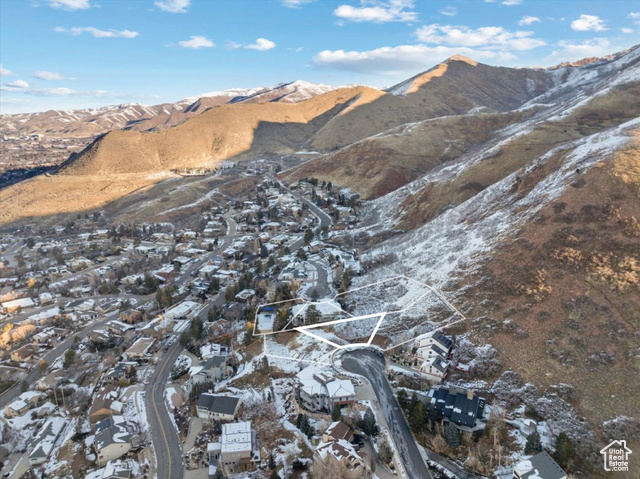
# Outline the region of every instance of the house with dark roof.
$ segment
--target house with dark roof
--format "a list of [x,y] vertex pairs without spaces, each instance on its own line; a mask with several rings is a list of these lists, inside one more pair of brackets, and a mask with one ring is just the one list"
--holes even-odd
[[567,474],[553,459],[545,450],[531,457],[518,463],[514,466],[513,475],[513,479],[567,479]]
[[331,424],[325,432],[322,437],[323,442],[327,442],[336,441],[342,439],[351,442],[354,436],[353,431],[348,425],[341,421],[336,421]]
[[350,442],[353,438],[353,431],[344,422],[338,421],[331,424],[322,436],[322,440],[316,448],[315,453],[316,460],[325,463],[334,461],[341,464],[351,471],[366,471],[367,467],[365,462],[360,454],[359,447]]
[[96,434],[94,443],[97,459],[97,464],[101,466],[128,453],[132,446],[131,441],[131,436],[121,422],[120,424],[114,424],[101,430]]
[[67,422],[65,418],[59,417],[50,417],[45,423],[30,446],[29,459],[29,465],[32,466],[38,465],[44,463],[49,456],[59,436]]
[[450,355],[453,344],[453,339],[445,335],[440,331],[435,331],[434,333],[418,339],[414,342],[415,356],[418,361],[420,373],[429,380],[440,382],[446,377],[451,366],[451,364],[448,359]]
[[486,402],[485,398],[480,397],[472,390],[452,386],[446,387],[433,387],[428,393],[427,398],[427,409],[435,412],[436,416],[444,421],[453,423],[458,429],[465,431],[473,431],[483,429],[486,425],[480,420],[484,419],[484,411]]
[[214,395],[209,393],[204,393],[200,395],[196,406],[198,417],[209,421],[213,420],[230,421],[234,421],[240,403],[240,399],[235,397]]

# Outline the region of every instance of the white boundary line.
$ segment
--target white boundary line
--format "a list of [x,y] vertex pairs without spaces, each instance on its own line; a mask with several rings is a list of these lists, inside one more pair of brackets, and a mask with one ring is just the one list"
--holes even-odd
[[[437,331],[466,320],[467,318],[445,298],[443,294],[431,286],[403,275],[397,275],[389,278],[353,289],[343,293],[338,293],[329,300],[318,302],[311,302],[301,297],[294,298],[273,303],[269,303],[259,306],[257,310],[254,325],[254,335],[263,337],[263,349],[265,356],[302,362],[326,365],[332,365],[328,363],[269,354],[266,347],[267,336],[285,332],[297,331],[336,348],[330,354],[343,349],[353,347],[370,347],[381,325],[387,314],[395,314],[404,312],[416,304],[431,292],[451,311],[460,318],[454,321],[446,321],[432,330],[416,337],[391,346],[382,351],[388,351],[407,343],[433,334]],[[342,313],[351,317],[312,325],[261,333],[256,333],[258,311],[264,307],[291,302],[301,303],[307,307],[312,304],[328,304],[335,308],[331,302],[337,298],[359,290],[376,286],[399,279],[404,279],[428,288],[428,292],[421,295],[400,310],[377,313],[355,317],[351,314],[341,309]],[[366,343],[352,343],[344,345],[339,345],[318,335],[311,333],[308,329],[321,328],[327,326],[344,323],[361,319],[368,319],[377,316],[381,316]],[[285,328],[306,308],[304,307],[290,319]]]

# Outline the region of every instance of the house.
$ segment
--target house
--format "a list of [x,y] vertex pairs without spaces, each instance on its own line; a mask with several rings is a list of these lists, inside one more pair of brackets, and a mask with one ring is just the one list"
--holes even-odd
[[230,373],[230,369],[227,364],[227,356],[215,356],[201,362],[199,366],[192,368],[191,377],[191,385],[204,383],[207,382],[216,382],[226,378]]
[[432,334],[418,339],[414,342],[415,354],[416,358],[419,362],[419,370],[422,375],[428,379],[435,382],[441,382],[447,375],[451,365],[448,359],[453,345],[453,340],[439,331],[437,331]]
[[20,298],[22,299],[17,299],[9,301],[4,302],[0,304],[1,308],[8,313],[13,313],[19,310],[35,306],[35,303],[32,298]]
[[414,346],[418,349],[425,347],[430,347],[434,345],[438,347],[443,351],[450,352],[453,346],[453,339],[445,335],[440,331],[436,331],[431,335],[420,338],[415,341]]
[[151,349],[156,341],[154,338],[141,337],[133,343],[131,347],[125,351],[124,355],[127,360],[139,360],[147,358]]
[[120,319],[123,323],[130,324],[134,324],[142,321],[143,317],[142,312],[135,310],[127,310],[120,313]]
[[139,329],[140,332],[146,336],[151,338],[155,338],[160,340],[164,338],[173,331],[173,323],[169,320],[159,316],[148,323],[144,326]]
[[[318,302],[312,303],[320,315],[320,321],[322,322],[336,319],[345,314],[338,302],[334,300],[323,300]],[[309,305],[308,303],[304,304],[297,304],[292,309],[293,318],[300,324],[304,324],[306,320],[306,316]]]
[[10,418],[21,416],[27,412],[31,407],[29,403],[21,399],[17,399],[5,406],[5,415]]
[[96,453],[98,466],[103,466],[108,462],[118,458],[128,453],[131,448],[131,437],[124,425],[122,423],[118,424],[114,424],[99,431],[95,436],[94,445]]
[[473,392],[473,390],[453,386],[445,387],[439,386],[429,390],[427,397],[427,409],[433,408],[442,420],[453,423],[459,429],[465,431],[473,431],[485,428],[484,423],[478,421],[484,418],[484,412],[486,400]]
[[166,311],[163,315],[165,319],[174,320],[179,320],[190,319],[191,316],[200,305],[200,304],[193,301],[186,300],[172,307]]
[[105,330],[109,333],[120,336],[125,336],[128,332],[133,331],[134,327],[130,325],[117,320],[113,320],[108,322],[105,326]]
[[131,466],[125,462],[121,461],[109,461],[105,467],[89,473],[85,477],[85,479],[129,479],[131,476]]
[[296,395],[299,402],[304,408],[312,412],[321,411],[331,411],[335,404],[343,405],[351,403],[355,400],[355,391],[352,383],[348,380],[335,379],[333,375],[327,371],[319,370],[313,365],[302,370],[296,375],[297,381]]
[[227,396],[219,396],[208,393],[202,393],[198,399],[197,406],[197,413],[198,417],[209,421],[213,420],[232,421],[234,420],[240,403],[240,399],[235,397]]
[[257,436],[256,431],[252,430],[250,421],[243,422],[223,424],[220,444],[220,451],[218,464],[227,475],[254,468],[260,461],[260,454],[257,442]]
[[23,346],[12,352],[10,356],[11,360],[18,363],[23,362],[27,360],[33,356],[37,351],[37,347],[32,344],[28,344]]
[[352,429],[348,425],[341,421],[337,421],[332,423],[322,436],[322,441],[325,442],[337,441],[338,440],[343,439],[349,442],[353,440],[354,435]]
[[94,399],[89,411],[89,418],[90,424],[94,424],[112,415],[117,415],[122,412],[123,406],[122,402],[118,401],[117,387],[113,385],[107,385],[100,389]]
[[335,461],[343,464],[349,470],[353,472],[361,471],[365,471],[367,467],[363,459],[359,453],[359,448],[350,442],[353,438],[353,430],[340,420],[331,424],[322,437],[322,442],[319,443],[314,453],[316,460],[323,462],[330,461]]
[[228,350],[227,346],[225,346],[215,343],[210,343],[200,347],[200,355],[203,360],[206,360],[212,357],[217,356],[228,356]]
[[66,419],[61,417],[50,417],[45,423],[38,433],[34,440],[31,444],[28,458],[30,466],[35,466],[44,463],[47,459],[66,424]]
[[251,289],[244,289],[237,294],[236,293],[235,300],[242,303],[246,303],[250,301],[255,295],[256,294],[255,290]]
[[515,465],[513,471],[513,478],[518,479],[566,479],[567,475],[564,471],[545,450],[525,460],[520,462]]

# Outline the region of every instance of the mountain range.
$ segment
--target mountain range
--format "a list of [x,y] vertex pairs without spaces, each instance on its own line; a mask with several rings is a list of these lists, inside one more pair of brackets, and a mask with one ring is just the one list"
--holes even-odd
[[148,131],[171,127],[210,108],[224,104],[281,102],[286,103],[298,102],[335,89],[331,86],[313,84],[303,81],[295,81],[274,86],[248,89],[230,89],[206,93],[171,103],[148,106],[135,103],[129,104],[112,105],[96,109],[54,110],[38,113],[10,114],[0,115],[0,136],[15,136],[39,134],[63,138],[91,137],[116,129],[122,129],[140,131]]

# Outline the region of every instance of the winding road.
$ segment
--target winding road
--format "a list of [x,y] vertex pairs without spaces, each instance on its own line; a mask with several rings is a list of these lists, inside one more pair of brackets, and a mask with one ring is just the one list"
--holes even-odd
[[375,353],[365,350],[347,351],[342,357],[342,367],[347,371],[357,374],[366,378],[372,386],[390,429],[390,431],[405,469],[410,479],[424,479],[432,477],[419,451],[410,429],[385,376],[385,365],[382,359]]

